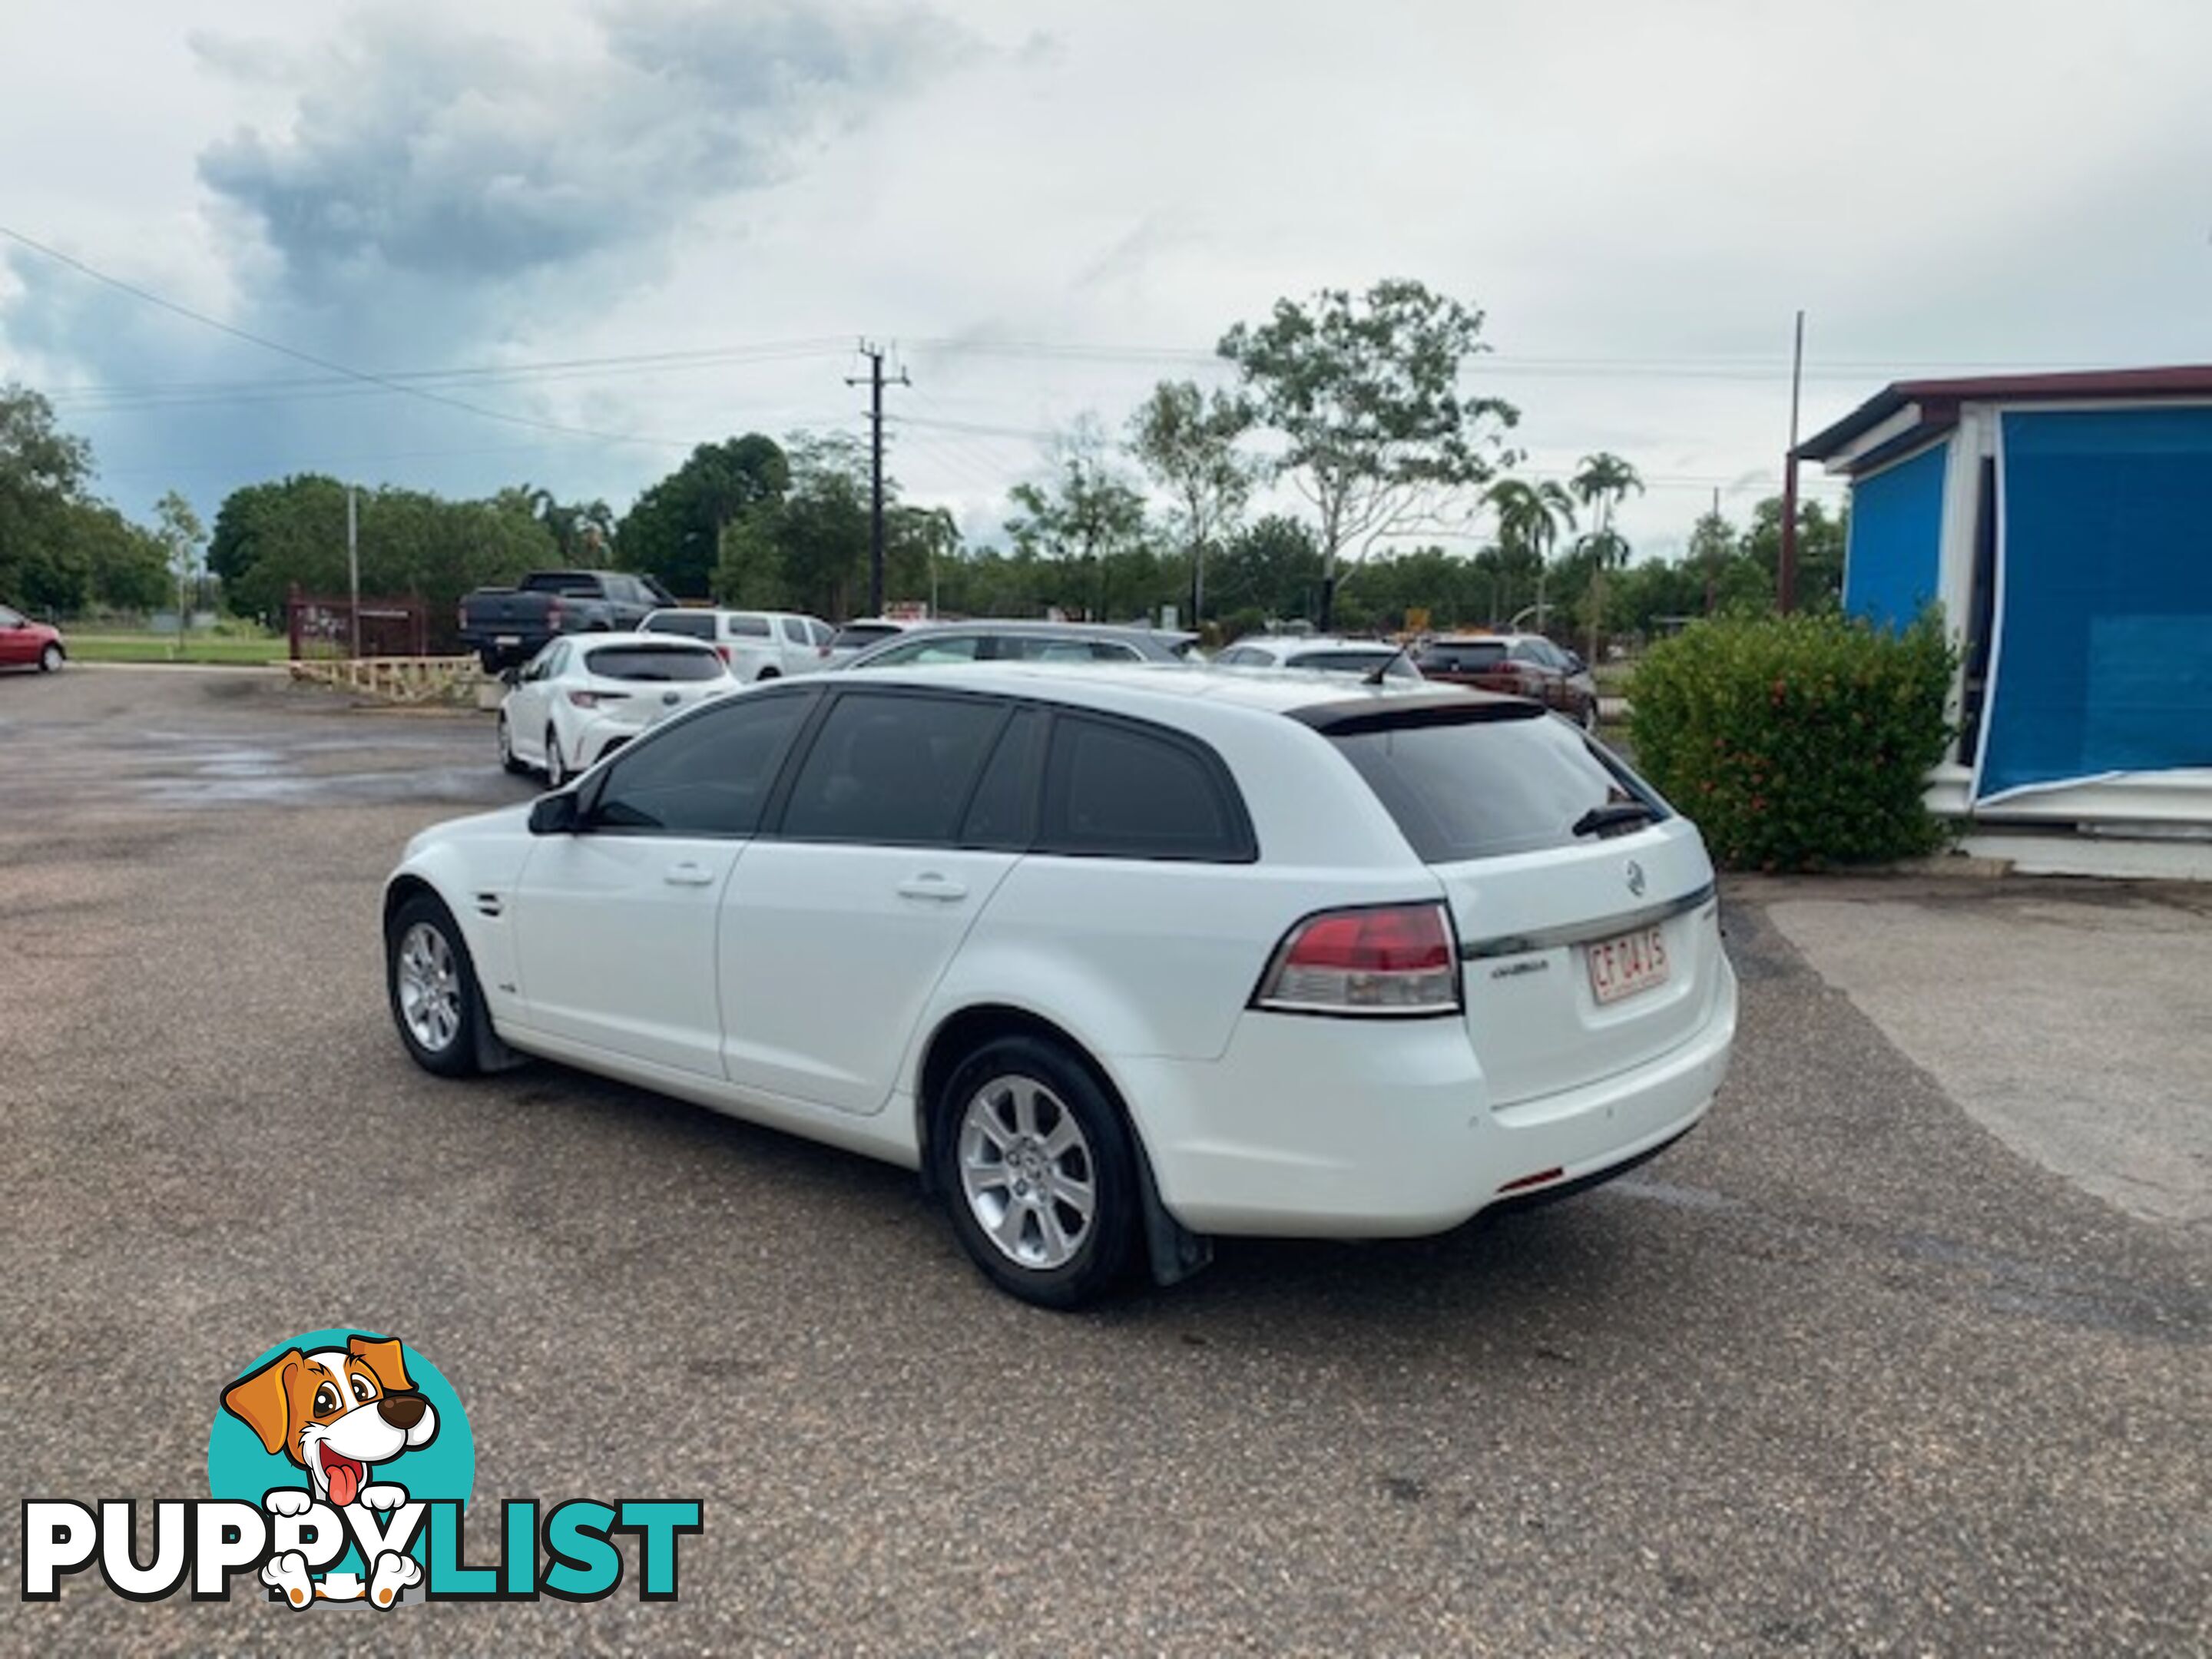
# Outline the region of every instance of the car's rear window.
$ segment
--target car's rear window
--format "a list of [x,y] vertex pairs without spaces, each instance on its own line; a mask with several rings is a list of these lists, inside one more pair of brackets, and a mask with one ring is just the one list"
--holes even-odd
[[1651,808],[1654,820],[1669,815],[1656,793],[1622,763],[1563,720],[1547,716],[1499,717],[1493,712],[1468,718],[1329,732],[1328,735],[1366,781],[1419,857],[1430,864],[1451,863],[1581,844],[1574,829],[1594,808],[1640,802]]
[[904,631],[896,627],[881,625],[852,624],[839,630],[831,641],[833,648],[856,649],[871,645]]
[[712,613],[702,611],[657,614],[647,617],[642,625],[645,631],[679,635],[709,641],[714,638],[715,619]]
[[586,653],[586,671],[598,677],[630,681],[683,682],[707,681],[726,677],[726,671],[718,656],[711,651],[672,644],[666,647],[640,645],[601,647]]
[[1506,659],[1507,643],[1500,641],[1468,643],[1442,643],[1431,645],[1419,657],[1419,665],[1424,672],[1480,672],[1497,668]]

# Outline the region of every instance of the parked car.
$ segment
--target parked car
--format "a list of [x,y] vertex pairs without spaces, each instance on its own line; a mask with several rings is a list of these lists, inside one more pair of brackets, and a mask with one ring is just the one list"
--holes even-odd
[[842,667],[861,652],[902,634],[920,624],[902,619],[884,617],[854,619],[840,627],[833,637],[824,667]]
[[1389,678],[1418,680],[1422,677],[1409,653],[1390,641],[1314,635],[1246,635],[1215,655],[1212,662],[1220,666],[1250,668],[1291,668],[1340,673],[1369,674],[1382,667]]
[[501,764],[509,772],[542,771],[554,789],[662,720],[735,686],[726,666],[711,646],[666,634],[623,633],[557,639],[548,645],[517,676],[501,702],[496,726]]
[[1198,640],[1196,634],[1100,624],[1008,620],[922,623],[863,650],[841,665],[847,669],[938,665],[958,662],[1028,660],[1057,662],[1181,662]]
[[641,631],[683,635],[712,643],[734,678],[745,683],[812,672],[826,665],[835,630],[821,619],[802,614],[693,608],[659,609],[645,617]]
[[61,669],[67,659],[66,643],[58,629],[39,623],[10,608],[0,605],[0,667],[36,667],[48,673]]
[[1606,750],[1529,702],[1435,687],[1215,671],[1017,664],[818,676],[741,690],[667,722],[538,803],[432,827],[410,842],[383,896],[389,1003],[404,1046],[428,1071],[458,1077],[536,1054],[919,1170],[981,1271],[1016,1297],[1067,1307],[1103,1291],[1144,1259],[1164,1284],[1203,1264],[1212,1234],[1370,1237],[1436,1233],[1492,1206],[1599,1182],[1657,1152],[1700,1121],[1729,1063],[1737,995],[1718,933],[1713,872],[1698,832]]
[[1589,730],[1597,725],[1600,701],[1595,684],[1580,657],[1539,635],[1484,634],[1437,636],[1425,642],[1416,657],[1421,672],[1431,680],[1534,698]]
[[477,652],[486,672],[494,672],[531,660],[551,639],[567,634],[633,630],[653,610],[677,605],[675,599],[652,577],[603,570],[545,570],[526,573],[513,587],[489,586],[475,589],[461,599],[459,615],[459,637]]

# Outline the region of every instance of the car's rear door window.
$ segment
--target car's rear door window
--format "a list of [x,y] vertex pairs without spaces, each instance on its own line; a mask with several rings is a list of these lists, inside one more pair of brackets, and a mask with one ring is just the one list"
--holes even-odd
[[902,844],[953,844],[986,758],[1009,711],[1003,702],[989,698],[933,696],[903,692],[842,694],[823,720],[791,786],[779,830],[786,839]]
[[1018,708],[1000,734],[975,791],[958,834],[960,846],[999,850],[1025,850],[1035,840],[1037,799],[1050,718],[1040,708]]
[[767,639],[773,635],[769,618],[763,615],[737,613],[729,615],[726,619],[726,631],[732,637]]
[[1063,713],[1055,719],[1046,769],[1039,850],[1073,855],[1243,862],[1257,858],[1256,846],[1243,803],[1218,756],[1194,740],[1146,725]]
[[708,701],[704,711],[672,724],[625,749],[605,769],[586,810],[592,830],[708,836],[746,836],[754,833],[786,751],[817,700],[811,691],[776,692]]
[[[1384,717],[1322,728],[1370,786],[1419,857],[1428,863],[1450,863],[1579,844],[1583,839],[1670,816],[1658,796],[1619,761],[1564,721],[1523,705],[1503,712],[1492,707],[1457,715],[1428,709],[1392,725]],[[1613,813],[1592,820],[1593,809],[1635,805],[1649,808],[1648,816]]]

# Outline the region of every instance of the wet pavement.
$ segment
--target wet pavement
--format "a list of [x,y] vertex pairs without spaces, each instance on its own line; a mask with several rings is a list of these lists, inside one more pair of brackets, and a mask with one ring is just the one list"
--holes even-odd
[[6,1601],[0,1650],[757,1650],[902,1652],[2182,1653],[2212,1648],[2212,1249],[2199,1226],[2142,1218],[2006,1145],[1776,927],[1769,907],[1824,898],[1818,884],[1724,890],[1744,1011],[1735,1074],[1707,1125],[1632,1177],[1576,1200],[1420,1242],[1364,1247],[1232,1242],[1200,1279],[1072,1318],[1024,1309],[986,1288],[905,1175],[548,1065],[462,1086],[416,1071],[388,1029],[376,932],[378,884],[410,833],[453,812],[527,797],[493,762],[489,717],[364,714],[270,676],[90,671],[0,679],[1,1331],[0,1421],[15,1496],[198,1496],[219,1386],[270,1343],[325,1324],[398,1333],[459,1388],[475,1431],[477,1498],[700,1497],[707,1530],[684,1545],[679,1601],[404,1607],[389,1613],[120,1599],[79,1577],[49,1607]]

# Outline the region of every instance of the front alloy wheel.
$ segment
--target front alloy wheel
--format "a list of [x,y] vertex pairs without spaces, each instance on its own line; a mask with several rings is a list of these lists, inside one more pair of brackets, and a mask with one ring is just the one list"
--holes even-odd
[[41,652],[39,666],[42,672],[51,673],[58,671],[64,665],[64,655],[63,649],[58,643],[49,642]]
[[510,774],[520,775],[527,772],[527,767],[516,755],[514,749],[510,725],[503,710],[497,717],[496,738],[499,760],[503,770]]
[[465,947],[448,910],[433,896],[419,892],[399,907],[386,933],[387,988],[395,1023],[411,1056],[426,1069],[446,1077],[476,1073],[477,1021],[483,1018],[477,983]]
[[951,1211],[955,1232],[975,1264],[1000,1287],[1025,1300],[1052,1308],[1073,1308],[1109,1289],[1128,1269],[1136,1242],[1139,1194],[1136,1162],[1119,1113],[1086,1068],[1058,1046],[1031,1036],[1000,1038],[982,1047],[957,1070],[940,1097],[935,1139],[938,1183]]

